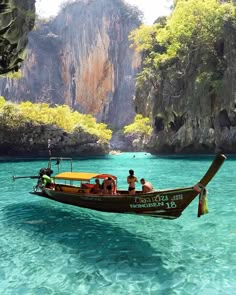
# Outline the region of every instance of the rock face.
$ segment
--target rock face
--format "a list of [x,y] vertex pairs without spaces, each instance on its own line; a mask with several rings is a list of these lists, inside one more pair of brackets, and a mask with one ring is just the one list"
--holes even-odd
[[7,73],[11,71],[18,71],[19,67],[20,67],[25,55],[25,50],[27,42],[27,36],[29,32],[33,28],[34,24],[35,16],[35,0],[0,0],[0,74]]
[[[227,23],[224,28],[223,39],[217,41],[217,59],[213,59],[209,56],[204,66],[200,61],[199,51],[190,57],[192,63],[185,74],[175,73],[175,78],[173,78],[173,72],[166,72],[159,86],[155,88],[153,85],[148,85],[143,89],[139,89],[136,94],[136,105],[137,111],[147,116],[152,115],[154,131],[151,141],[147,145],[146,149],[153,153],[212,153],[217,152],[236,153],[236,85],[235,81],[236,73],[236,30],[233,24]],[[215,77],[214,84],[207,74],[202,76],[198,73],[213,73],[210,75]],[[220,70],[216,60],[220,61],[221,66]]]
[[9,100],[16,101],[29,100],[35,102],[48,102],[54,104],[66,104],[83,113],[90,113],[96,117],[99,122],[105,122],[115,129],[120,128],[132,121],[135,113],[133,103],[133,98],[135,90],[135,78],[140,62],[140,56],[131,49],[128,37],[129,33],[140,24],[139,17],[136,10],[124,4],[123,0],[102,0],[88,1],[84,0],[69,4],[61,10],[60,14],[54,19],[46,23],[41,22],[34,31],[29,34],[28,56],[22,68],[23,78],[19,80],[1,79],[0,83],[1,95]]
[[69,133],[62,130],[55,126],[49,125],[37,125],[29,122],[22,126],[13,129],[7,126],[0,124],[0,156],[30,156],[35,157],[40,156],[44,157],[51,156],[78,156],[86,154],[87,155],[100,155],[107,154],[109,149],[108,143],[101,142],[97,136],[86,133],[82,130],[78,129],[73,133]]

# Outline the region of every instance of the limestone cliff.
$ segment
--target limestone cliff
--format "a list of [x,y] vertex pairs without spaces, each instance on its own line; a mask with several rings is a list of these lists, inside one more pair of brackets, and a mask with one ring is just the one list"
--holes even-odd
[[236,86],[235,82],[236,72],[236,29],[233,23],[227,22],[224,27],[223,38],[216,41],[216,55],[212,56],[202,48],[196,52],[189,54],[189,63],[188,67],[184,69],[180,69],[175,65],[169,69],[163,69],[161,76],[162,78],[157,86],[148,82],[143,88],[137,90],[135,103],[136,102],[137,111],[153,118],[153,122],[154,132],[151,140],[147,145],[146,149],[153,153],[213,153],[215,152],[236,153]]
[[28,32],[33,28],[35,17],[35,0],[0,0],[0,74],[4,74],[13,71],[18,71],[24,58]]
[[135,89],[135,78],[140,62],[140,56],[131,49],[128,37],[129,33],[140,24],[138,11],[124,4],[123,0],[94,0],[88,1],[84,0],[69,4],[62,9],[58,16],[46,23],[40,22],[34,31],[29,34],[28,56],[22,68],[23,77],[19,80],[0,79],[0,94],[9,100],[16,101],[29,100],[35,102],[45,101],[54,104],[67,104],[83,113],[90,113],[96,117],[98,121],[108,123],[112,128],[117,129],[132,121],[134,114],[133,98]]

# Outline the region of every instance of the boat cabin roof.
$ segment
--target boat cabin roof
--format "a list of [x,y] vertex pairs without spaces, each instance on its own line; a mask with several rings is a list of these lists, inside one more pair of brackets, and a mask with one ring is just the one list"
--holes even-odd
[[92,179],[98,178],[100,179],[104,179],[108,177],[110,177],[114,179],[115,181],[117,178],[118,177],[108,174],[100,174],[96,173],[82,172],[64,172],[59,174],[58,174],[53,178],[58,179],[68,180],[83,181],[89,181]]

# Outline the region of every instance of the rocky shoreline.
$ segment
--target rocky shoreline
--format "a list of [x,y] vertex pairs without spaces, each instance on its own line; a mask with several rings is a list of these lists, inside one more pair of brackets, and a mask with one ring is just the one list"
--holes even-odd
[[83,131],[82,128],[78,128],[72,133],[66,132],[54,125],[37,125],[30,122],[15,129],[5,126],[0,127],[0,157],[10,156],[31,157],[47,157],[48,155],[57,156],[80,156],[85,154],[88,155],[103,155],[109,153],[109,143],[101,140],[96,136]]

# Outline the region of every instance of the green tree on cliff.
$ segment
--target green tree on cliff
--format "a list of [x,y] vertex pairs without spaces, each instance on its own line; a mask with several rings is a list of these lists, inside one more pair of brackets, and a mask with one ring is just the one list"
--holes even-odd
[[68,132],[73,132],[79,128],[88,133],[93,134],[97,136],[102,140],[109,141],[112,135],[112,131],[108,129],[106,124],[102,123],[97,123],[95,118],[91,115],[85,115],[71,109],[65,105],[58,105],[54,107],[50,107],[47,103],[33,103],[28,101],[17,104],[7,101],[2,97],[0,95],[0,124],[3,126],[8,126],[12,128],[17,128],[23,125],[27,122],[31,122],[35,124],[50,124],[55,125],[63,129]]
[[223,31],[223,25],[228,21],[235,22],[236,17],[235,6],[232,1],[226,1],[222,3],[217,0],[178,0],[174,2],[174,9],[171,15],[167,18],[166,22],[159,22],[150,27],[142,26],[131,33],[130,37],[136,49],[144,54],[143,69],[138,78],[138,83],[142,85],[146,81],[150,81],[154,87],[159,87],[159,81],[167,69],[173,67],[177,74],[181,75],[185,75],[192,61],[191,60],[195,53],[202,53],[201,60],[202,63],[206,62],[206,57],[204,53],[210,54],[216,58],[216,40],[220,38]]
[[134,122],[124,127],[124,132],[125,134],[143,137],[146,136],[150,136],[152,132],[151,122],[149,118],[145,117],[144,118],[141,114],[137,114],[134,119]]

